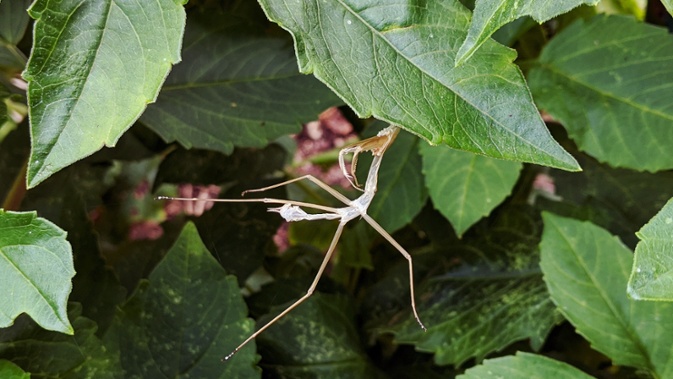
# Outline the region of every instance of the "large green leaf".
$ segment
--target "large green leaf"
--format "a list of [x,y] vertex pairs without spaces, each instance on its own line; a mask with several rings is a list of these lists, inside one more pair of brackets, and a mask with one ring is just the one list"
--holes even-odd
[[226,14],[214,12],[208,14],[190,13],[184,41],[183,61],[169,76],[156,103],[148,108],[140,120],[168,141],[176,140],[186,147],[206,148],[230,154],[234,146],[250,146],[261,147],[281,135],[299,132],[301,123],[316,119],[319,113],[329,107],[340,103],[338,97],[316,79],[299,74],[289,38],[282,35],[265,33],[268,22],[257,22],[253,15]]
[[301,72],[311,73],[326,83],[362,117],[371,115],[404,128],[436,144],[443,143],[458,149],[505,159],[531,162],[574,170],[579,170],[577,163],[551,137],[540,117],[518,68],[511,63],[515,53],[493,42],[487,42],[471,63],[455,68],[453,64],[458,44],[464,39],[470,13],[456,0],[429,1],[421,7],[411,0],[385,4],[368,0],[317,1],[259,0],[269,17],[293,34]]
[[6,212],[0,208],[0,289],[0,293],[4,294],[0,303],[0,327],[11,326],[18,315],[25,312],[33,318],[42,328],[69,334],[74,333],[67,316],[67,300],[72,288],[71,278],[75,275],[71,247],[65,238],[67,233],[47,220],[37,217],[35,212],[20,213],[16,212]]
[[[533,349],[539,349],[553,326],[561,319],[549,297],[538,266],[537,245],[540,233],[540,221],[531,209],[507,208],[493,223],[455,243],[451,248],[443,248],[431,254],[413,256],[418,278],[425,276],[424,280],[416,283],[416,294],[420,317],[428,329],[425,333],[409,313],[408,270],[405,262],[389,274],[388,279],[378,283],[370,292],[365,303],[369,313],[386,313],[391,301],[406,303],[403,313],[389,315],[389,321],[378,321],[379,332],[394,332],[397,342],[414,344],[417,350],[435,353],[435,362],[440,365],[453,364],[459,365],[471,358],[482,359],[489,353],[497,351],[518,340],[529,339]],[[407,292],[392,292],[397,287]],[[391,327],[383,326],[388,324],[395,324]]]
[[553,1],[541,0],[476,0],[475,6],[468,34],[458,52],[456,59],[456,65],[460,65],[470,58],[479,47],[486,42],[491,35],[504,25],[524,16],[530,16],[538,22],[541,23],[583,4],[594,5],[601,0],[557,0]]
[[633,299],[673,301],[673,199],[671,199],[656,216],[637,233],[640,241],[636,247],[633,267],[628,285],[628,293]]
[[30,379],[30,374],[22,370],[22,369],[11,362],[6,360],[0,360],[0,377],[7,379]]
[[590,341],[594,348],[610,357],[615,364],[627,365],[649,370],[660,378],[673,377],[673,352],[669,343],[673,338],[673,304],[660,302],[646,302],[629,299],[626,292],[628,276],[633,262],[632,252],[617,239],[606,231],[588,222],[583,222],[545,213],[543,215],[545,227],[541,244],[541,265],[551,297],[565,316],[585,338]]
[[110,379],[123,377],[117,352],[112,352],[104,347],[101,341],[96,335],[97,327],[96,323],[81,315],[82,310],[79,304],[71,302],[68,317],[73,320],[74,336],[42,330],[25,318],[20,318],[15,325],[10,328],[2,330],[0,334],[0,355],[9,359],[36,377],[45,378],[80,379],[93,378]]
[[118,312],[115,320],[105,336],[106,346],[113,351],[119,351],[123,368],[128,378],[173,377],[180,375],[209,378],[259,377],[253,343],[249,344],[226,363],[220,361],[253,331],[252,321],[246,318],[247,312],[235,278],[226,274],[202,243],[193,224],[188,223],[176,243],[146,280],[142,281],[136,292]]
[[92,1],[67,0],[58,2],[43,0],[37,0],[29,10],[31,16],[36,19],[33,50],[24,76],[28,81],[28,91],[33,149],[29,165],[27,179],[29,187],[33,187],[55,172],[105,146],[113,146],[125,130],[129,128],[140,115],[148,103],[154,101],[161,85],[172,65],[180,60],[179,53],[185,21],[184,10],[179,0],[124,2],[110,0]]
[[508,356],[484,361],[483,364],[474,367],[465,371],[464,375],[459,375],[456,379],[497,379],[501,378],[514,379],[545,379],[549,378],[560,379],[590,379],[592,377],[573,367],[565,363],[548,358],[540,355],[519,352],[514,356]]
[[673,155],[669,152],[673,142],[673,83],[669,80],[673,75],[673,41],[665,29],[637,22],[629,17],[599,15],[586,22],[580,20],[563,31],[547,45],[540,56],[539,63],[530,73],[529,84],[538,104],[563,124],[582,150],[597,158],[614,166],[653,171],[673,168]]
[[421,152],[423,156],[423,172],[425,176],[425,182],[436,209],[440,211],[451,223],[459,236],[480,219],[488,214],[509,195],[518,178],[522,165],[516,162],[510,162],[444,148],[434,148],[426,145],[421,147]]

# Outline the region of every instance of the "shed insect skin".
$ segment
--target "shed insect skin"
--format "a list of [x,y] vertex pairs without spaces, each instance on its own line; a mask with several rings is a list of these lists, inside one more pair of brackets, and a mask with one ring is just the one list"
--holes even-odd
[[[312,175],[306,175],[263,188],[247,190],[243,192],[242,196],[255,192],[262,192],[303,180],[309,180],[330,194],[345,205],[344,207],[329,207],[311,203],[273,198],[249,199],[214,199],[209,201],[238,203],[245,202],[258,202],[282,205],[275,208],[269,208],[269,212],[277,212],[288,222],[320,220],[339,220],[337,228],[319,269],[306,294],[294,302],[283,311],[252,334],[222,360],[228,360],[265,330],[305,301],[312,295],[334,252],[346,224],[355,218],[362,218],[403,255],[408,262],[409,270],[411,303],[412,311],[417,322],[423,330],[427,331],[417,312],[415,300],[412,258],[406,250],[370,216],[366,213],[377,191],[379,169],[384,155],[386,151],[394,141],[400,130],[397,126],[390,126],[383,129],[375,136],[343,148],[339,154],[339,164],[342,172],[353,187],[363,192],[358,198],[351,200]],[[364,187],[359,184],[355,176],[358,155],[363,152],[372,152],[373,158]],[[164,199],[188,201],[199,201],[204,199],[165,197],[161,196],[157,199]],[[353,154],[350,170],[346,167],[345,156]],[[308,213],[301,207],[320,211],[324,213]]]

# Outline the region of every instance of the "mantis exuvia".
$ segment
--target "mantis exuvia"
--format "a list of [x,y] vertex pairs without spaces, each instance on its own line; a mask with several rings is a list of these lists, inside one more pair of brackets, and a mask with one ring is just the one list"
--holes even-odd
[[[305,295],[294,302],[283,311],[252,334],[223,359],[227,360],[248,343],[311,296],[330,260],[346,224],[353,219],[361,217],[402,254],[408,262],[409,270],[411,304],[414,317],[423,330],[426,330],[417,312],[415,301],[412,258],[408,252],[398,243],[372,218],[366,213],[376,193],[379,169],[385,152],[393,142],[399,132],[399,127],[389,126],[381,131],[375,136],[346,147],[339,152],[339,164],[343,173],[352,185],[363,192],[361,196],[354,200],[349,199],[325,183],[311,175],[306,175],[270,186],[262,188],[244,191],[242,195],[253,192],[262,192],[302,180],[309,180],[346,205],[338,208],[297,201],[271,198],[253,199],[214,199],[210,201],[225,202],[259,202],[283,205],[277,208],[270,208],[269,211],[277,212],[288,222],[319,220],[339,220],[338,226],[316,276]],[[363,152],[371,152],[373,157],[363,190],[359,185],[355,176],[358,155]],[[163,199],[191,201],[204,201],[199,198],[185,198],[159,197]],[[345,156],[352,153],[353,155],[350,170],[346,167]],[[301,207],[322,211],[323,213],[307,213]]]

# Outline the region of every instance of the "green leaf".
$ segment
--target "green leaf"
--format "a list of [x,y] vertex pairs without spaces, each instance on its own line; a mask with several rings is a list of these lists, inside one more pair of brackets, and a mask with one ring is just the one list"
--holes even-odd
[[11,326],[18,315],[25,312],[29,315],[43,328],[72,335],[73,331],[67,316],[67,300],[72,288],[71,280],[75,273],[70,245],[66,240],[66,232],[47,220],[37,217],[36,212],[6,212],[0,208],[0,278],[0,293],[5,294],[0,315],[0,327]]
[[0,3],[0,47],[6,44],[17,45],[24,35],[29,21],[29,17],[26,11],[30,5],[31,1],[29,0],[7,0]]
[[257,360],[254,351],[254,343],[250,343],[230,360],[224,363],[220,361],[251,333],[253,328],[252,322],[246,318],[247,311],[234,276],[228,276],[203,245],[193,224],[188,223],[175,244],[146,280],[142,281],[135,293],[120,309],[112,326],[105,336],[106,346],[113,351],[119,351],[126,376],[136,378],[189,376],[214,378],[237,377],[259,377],[260,373],[255,366]]
[[7,379],[30,379],[30,374],[22,370],[22,369],[11,362],[3,359],[4,360],[0,360],[0,377]]
[[37,0],[29,10],[31,16],[36,19],[33,50],[24,76],[28,82],[28,97],[33,147],[27,175],[28,186],[32,188],[55,172],[105,146],[114,146],[121,134],[131,126],[150,102],[154,101],[161,85],[172,65],[180,60],[179,53],[185,20],[184,11],[178,0],[167,0],[132,2],[120,2],[109,0],[89,2],[70,0],[57,2]]
[[423,157],[423,172],[425,176],[425,181],[434,205],[451,223],[459,236],[480,219],[488,214],[510,194],[522,167],[520,163],[500,160],[445,148],[433,147],[425,145],[420,150]]
[[600,160],[614,166],[653,171],[673,168],[673,156],[670,152],[670,147],[673,143],[673,108],[670,103],[673,98],[673,84],[668,79],[673,77],[673,41],[665,29],[637,22],[629,17],[599,15],[586,22],[580,20],[556,36],[544,49],[539,60],[539,65],[532,69],[529,76],[529,84],[538,104],[563,124],[580,148]]
[[671,199],[656,216],[649,221],[637,234],[640,240],[636,247],[633,266],[628,285],[628,293],[631,298],[639,300],[652,300],[673,301],[673,199]]
[[178,140],[185,147],[206,148],[230,154],[234,146],[261,147],[279,136],[298,132],[302,123],[316,119],[320,111],[342,102],[329,89],[315,79],[299,74],[289,38],[265,32],[269,24],[257,22],[251,16],[212,12],[207,14],[191,13],[185,35],[183,57],[184,61],[176,67],[168,78],[156,103],[148,108],[140,120],[168,141]]
[[[382,375],[369,360],[363,348],[356,326],[354,305],[351,299],[341,294],[331,294],[315,293],[312,297],[259,336],[259,348],[263,358],[262,365],[266,368],[265,372],[274,374],[278,377],[291,378],[376,378]],[[276,314],[285,309],[288,303],[275,307],[271,314],[259,319],[259,326],[270,320]],[[265,291],[276,292],[275,285],[265,287]]]
[[529,16],[541,23],[583,4],[594,5],[601,0],[557,0],[553,1],[539,0],[478,0],[476,2],[468,34],[458,52],[456,59],[456,66],[461,65],[471,57],[479,47],[487,41],[491,35],[503,26],[524,16]]
[[464,374],[457,377],[459,379],[497,379],[501,378],[514,379],[543,379],[547,378],[562,379],[590,379],[592,377],[573,367],[565,363],[542,356],[522,352],[518,352],[515,356],[508,356],[484,361],[481,365],[466,370]]
[[658,302],[645,302],[628,299],[626,292],[627,282],[633,259],[631,251],[616,238],[603,229],[589,223],[565,218],[544,212],[543,217],[545,225],[541,246],[541,265],[551,297],[564,315],[591,344],[594,348],[610,357],[615,364],[632,366],[648,370],[658,377],[667,378],[673,376],[673,353],[668,342],[673,338],[673,304]]
[[460,150],[506,159],[538,163],[573,170],[579,170],[577,163],[551,137],[540,117],[518,68],[512,64],[514,52],[491,41],[484,44],[473,63],[456,68],[453,64],[457,45],[465,36],[470,13],[456,0],[431,1],[419,8],[409,0],[383,6],[376,2],[361,0],[330,2],[317,1],[261,0],[268,17],[293,34],[301,72],[313,74],[331,88],[362,117],[371,115],[401,127],[428,140],[433,144],[443,143]]
[[26,318],[20,318],[14,326],[3,330],[0,334],[0,355],[9,359],[27,372],[31,373],[40,378],[53,378],[74,379],[97,378],[106,379],[121,378],[122,374],[117,354],[106,349],[96,335],[97,327],[95,322],[81,316],[81,307],[76,303],[70,303],[68,315],[73,322],[74,336],[42,330]]
[[435,353],[435,362],[440,365],[454,364],[460,365],[470,358],[482,359],[488,354],[502,349],[517,340],[530,339],[533,349],[539,349],[553,326],[561,320],[549,297],[538,266],[537,244],[539,240],[540,222],[531,209],[507,208],[488,228],[454,243],[450,249],[445,248],[430,254],[413,256],[417,279],[422,272],[431,274],[416,284],[416,295],[420,317],[428,329],[425,333],[410,315],[408,301],[408,271],[406,262],[389,275],[389,279],[379,283],[370,292],[365,302],[371,313],[378,313],[376,303],[383,309],[390,306],[385,304],[391,295],[382,295],[383,291],[390,292],[392,288],[406,287],[406,294],[394,293],[395,298],[407,303],[403,314],[394,314],[389,321],[379,321],[378,325],[396,324],[391,327],[383,327],[378,332],[393,332],[398,343],[413,343],[418,351]]

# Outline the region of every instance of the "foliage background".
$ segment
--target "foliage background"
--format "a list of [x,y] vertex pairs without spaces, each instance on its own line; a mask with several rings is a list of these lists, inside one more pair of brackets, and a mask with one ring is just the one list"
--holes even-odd
[[[671,284],[673,207],[673,45],[670,1],[507,1],[290,1],[284,0],[178,2],[0,0],[0,279],[0,377],[330,377],[527,378],[532,377],[665,378],[673,376]],[[313,297],[225,363],[220,361],[257,327],[306,291],[334,230],[334,223],[297,223],[283,230],[290,248],[281,253],[273,241],[282,220],[262,204],[218,204],[203,214],[191,206],[154,200],[156,195],[194,194],[215,183],[221,198],[238,198],[242,190],[262,187],[292,177],[332,166],[340,143],[371,136],[386,125],[386,120],[404,128],[381,167],[379,192],[368,212],[414,256],[417,302],[428,331],[422,332],[410,314],[407,261],[364,223],[350,224],[326,276]],[[324,138],[308,141],[329,141],[326,152],[302,157],[301,125],[317,119]],[[273,190],[267,196],[333,204],[333,200],[308,184]],[[336,136],[329,123],[353,124],[355,131]],[[353,199],[359,193],[342,187]]]

